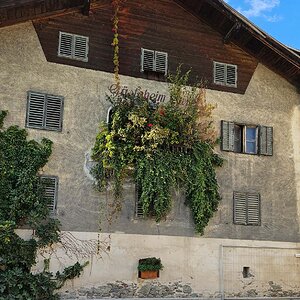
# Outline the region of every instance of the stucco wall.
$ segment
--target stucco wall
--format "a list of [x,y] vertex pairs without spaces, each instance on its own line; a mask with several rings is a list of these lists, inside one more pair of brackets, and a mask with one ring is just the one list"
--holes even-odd
[[[108,231],[142,234],[194,236],[194,230],[189,211],[184,205],[181,194],[174,195],[177,201],[170,216],[159,224],[152,221],[134,220],[134,186],[128,182],[125,186],[124,195],[124,205],[121,215],[110,227],[105,220],[105,211],[110,192],[100,194],[93,189],[93,183],[84,171],[85,154],[93,145],[99,122],[106,119],[106,111],[110,104],[104,99],[108,88],[113,82],[112,74],[81,69],[47,62],[45,58],[34,29],[31,23],[24,24],[0,29],[0,63],[1,67],[0,78],[0,108],[10,110],[6,125],[17,124],[24,128],[27,102],[26,95],[29,90],[64,96],[64,110],[63,129],[61,133],[31,129],[27,129],[31,138],[39,139],[44,136],[50,138],[54,143],[53,154],[43,172],[46,174],[59,176],[58,215],[65,230],[84,231],[97,231],[101,220],[101,230]],[[260,124],[274,127],[274,153],[272,157],[255,156],[233,153],[220,153],[226,160],[223,168],[218,171],[220,189],[223,199],[219,210],[206,228],[205,237],[216,237],[240,239],[253,239],[287,241],[298,241],[298,230],[297,197],[295,179],[294,148],[292,130],[292,116],[297,119],[299,114],[294,112],[300,98],[294,87],[262,65],[259,65],[244,95],[207,90],[207,97],[209,101],[218,105],[215,111],[216,128],[220,131],[220,120],[234,121],[243,123]],[[232,206],[232,194],[234,190],[239,191],[255,191],[261,193],[262,209],[262,225],[253,227],[233,225]],[[121,83],[134,89],[140,85],[142,89],[167,94],[167,85],[164,83],[121,76]]]

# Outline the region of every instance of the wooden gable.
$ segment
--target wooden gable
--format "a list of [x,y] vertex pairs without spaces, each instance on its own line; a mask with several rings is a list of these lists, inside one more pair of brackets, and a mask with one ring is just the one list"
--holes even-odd
[[[192,69],[193,77],[202,80],[207,83],[208,88],[239,93],[244,93],[255,70],[258,61],[239,47],[231,43],[225,44],[221,34],[170,0],[155,0],[149,1],[127,0],[120,14],[119,32],[120,36],[120,74],[137,77],[160,80],[165,80],[164,76],[147,72],[141,72],[141,49],[145,48],[168,53],[168,71],[174,73],[180,64],[184,70]],[[113,35],[111,18],[113,12],[110,0],[105,0],[92,4],[89,18],[78,14],[73,14],[35,21],[34,24],[48,61],[108,72],[113,72],[113,49],[111,45]],[[60,31],[87,36],[89,40],[89,56],[87,62],[73,60],[56,56]],[[237,88],[213,84],[213,75],[214,61],[236,65],[238,69],[238,79]]]

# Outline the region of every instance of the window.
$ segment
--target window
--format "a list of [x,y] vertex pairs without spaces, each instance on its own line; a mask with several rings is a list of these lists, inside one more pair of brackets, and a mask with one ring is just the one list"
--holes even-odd
[[42,93],[35,92],[29,91],[27,98],[27,107],[26,126],[30,128],[44,129],[46,130],[61,131],[62,129],[63,102],[63,97],[59,96],[50,95]]
[[235,65],[227,64],[218,62],[214,62],[214,83],[216,84],[233,87],[237,87],[237,66]]
[[151,71],[154,72],[161,73],[165,75],[167,75],[168,63],[168,54],[164,52],[157,51],[145,49],[141,48],[141,72]]
[[265,155],[269,156],[273,155],[273,128],[265,126],[257,125],[249,125],[234,123],[235,122],[221,121],[221,132],[222,141],[221,146],[223,151],[228,151],[240,153],[255,154]]
[[85,36],[82,36],[63,32],[59,32],[59,37],[58,56],[87,62],[88,60],[88,53],[89,47],[88,49],[89,38]]
[[138,185],[139,184],[134,185],[136,186],[135,201],[135,217],[138,218],[142,218],[144,217],[142,204],[141,199],[141,190]]
[[234,192],[233,195],[233,200],[234,220],[234,224],[243,225],[260,225],[261,220],[260,205],[260,194],[256,193],[255,193]]
[[58,182],[58,177],[54,176],[42,176],[40,177],[44,188],[44,195],[46,200],[48,204],[48,209],[49,207],[50,214],[55,214],[56,210],[57,202]]

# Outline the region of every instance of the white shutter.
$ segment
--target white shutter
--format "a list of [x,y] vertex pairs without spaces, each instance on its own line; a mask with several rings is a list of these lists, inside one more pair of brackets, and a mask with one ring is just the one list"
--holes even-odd
[[260,223],[260,195],[257,193],[248,193],[247,196],[247,224],[250,225],[259,225]]
[[84,61],[88,61],[88,37],[83,36],[79,36],[75,35],[74,38],[75,38],[74,43],[74,53],[73,55],[75,59],[83,60]]
[[61,56],[72,58],[73,50],[73,45],[74,35],[72,34],[67,33],[63,32],[60,32],[59,38],[59,42],[58,55]]
[[43,185],[44,185],[44,197],[47,202],[48,207],[51,214],[54,214],[56,210],[57,202],[58,181],[58,178],[53,176],[41,176],[41,180]]
[[135,201],[136,199],[135,204],[135,214],[136,218],[143,218],[144,216],[142,204],[141,199],[141,190],[138,185],[137,183],[136,185],[136,194]]
[[142,72],[147,71],[155,71],[155,65],[154,67],[155,57],[155,51],[151,50],[145,49],[142,48],[141,57],[141,70]]
[[216,62],[214,62],[214,83],[219,84],[225,85],[225,73],[226,71],[225,64],[220,63]]
[[59,96],[47,95],[45,121],[45,129],[61,131],[62,127],[62,122],[63,102],[63,98]]
[[164,52],[155,51],[155,71],[161,73],[165,73],[163,74],[167,75],[167,70],[168,58],[168,54]]
[[34,92],[28,92],[28,96],[27,117],[26,124],[28,127],[35,128],[43,128],[44,126],[44,118],[45,110],[46,98],[45,94],[38,93]]
[[237,66],[235,65],[226,65],[226,85],[231,86],[237,87]]
[[246,225],[247,223],[247,198],[246,193],[236,192],[234,192],[234,223],[237,224]]

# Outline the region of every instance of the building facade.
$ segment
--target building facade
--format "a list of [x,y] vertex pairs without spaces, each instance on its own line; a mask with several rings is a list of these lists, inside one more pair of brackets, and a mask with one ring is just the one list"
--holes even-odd
[[[0,89],[0,109],[9,111],[5,126],[15,124],[26,128],[31,139],[46,137],[54,142],[52,156],[41,174],[53,178],[53,204],[50,209],[61,222],[63,231],[71,234],[78,243],[104,241],[110,250],[103,251],[102,260],[97,260],[97,253],[85,252],[91,262],[83,276],[68,286],[65,295],[129,297],[262,296],[298,296],[299,259],[295,256],[299,251],[300,140],[298,134],[300,127],[299,97],[300,59],[298,54],[278,43],[262,44],[260,32],[221,1],[200,1],[203,7],[193,8],[193,1],[126,1],[120,12],[120,71],[122,91],[141,92],[152,101],[168,101],[169,94],[165,73],[174,73],[181,63],[184,71],[192,68],[192,80],[203,79],[206,83],[207,102],[218,105],[213,114],[214,123],[222,141],[215,149],[224,159],[224,166],[216,171],[222,200],[202,237],[196,234],[190,212],[184,203],[184,194],[174,191],[173,209],[166,219],[158,223],[153,220],[138,218],[136,210],[137,195],[134,183],[129,179],[124,186],[122,212],[111,222],[108,218],[110,204],[113,198],[112,189],[100,193],[94,187],[94,181],[89,171],[93,164],[90,155],[100,122],[106,120],[110,105],[105,96],[115,93],[113,70],[112,31],[112,12],[111,0],[77,4],[86,11],[52,12],[15,25],[5,24],[0,30]],[[148,256],[161,257],[164,267],[156,281],[145,281],[138,278],[136,267],[139,259]],[[62,260],[51,259],[53,271],[71,259],[61,254]],[[235,19],[233,26],[228,20]]]

